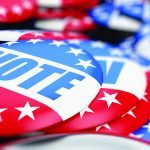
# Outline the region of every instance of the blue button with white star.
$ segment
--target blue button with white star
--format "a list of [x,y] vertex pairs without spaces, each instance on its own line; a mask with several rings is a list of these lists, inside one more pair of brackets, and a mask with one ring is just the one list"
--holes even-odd
[[32,39],[27,41],[25,40],[12,42],[8,42],[0,45],[0,87],[6,88],[6,89],[31,98],[49,107],[53,110],[58,113],[62,120],[66,120],[80,111],[85,107],[89,105],[99,91],[102,83],[103,77],[102,71],[98,63],[91,55],[79,48],[73,46],[64,41]]
[[140,27],[141,24],[140,21],[136,20],[121,14],[119,10],[115,5],[111,4],[108,4],[107,3],[97,6],[90,10],[89,14],[96,23],[102,25],[111,29],[119,30],[124,31],[129,31],[133,32],[137,31]]
[[142,3],[136,3],[129,5],[123,5],[119,7],[120,12],[128,16],[138,19],[142,21],[145,21],[150,19],[150,2],[146,1]]
[[[78,45],[76,41],[75,45],[85,50],[91,54],[99,63],[102,69],[103,73],[103,85],[107,85],[107,88],[113,88],[117,89],[131,93],[135,95],[140,99],[142,98],[143,94],[145,91],[147,83],[147,80],[145,75],[145,71],[142,66],[147,67],[145,68],[149,67],[149,62],[148,62],[133,55],[131,56],[127,54],[125,54],[121,51],[119,47],[115,47],[109,44],[99,41],[95,42],[90,40],[84,41],[79,40]],[[74,44],[74,42],[67,41],[71,44]],[[137,85],[137,81],[139,82]],[[135,75],[138,74],[139,76]],[[137,78],[137,79],[134,78],[138,77]],[[140,85],[142,86],[137,86]]]

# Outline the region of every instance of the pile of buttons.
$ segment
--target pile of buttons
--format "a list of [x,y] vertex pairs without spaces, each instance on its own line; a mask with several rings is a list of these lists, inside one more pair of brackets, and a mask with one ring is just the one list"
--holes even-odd
[[84,149],[89,150],[103,148],[104,150],[123,149],[149,150],[150,140],[150,51],[150,1],[148,0],[58,0],[6,0],[0,2],[0,149],[4,150],[45,149],[45,150],[54,149],[58,150],[63,149]]

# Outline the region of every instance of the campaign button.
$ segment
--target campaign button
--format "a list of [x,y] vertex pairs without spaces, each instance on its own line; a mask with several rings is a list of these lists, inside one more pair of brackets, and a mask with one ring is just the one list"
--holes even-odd
[[78,39],[87,39],[87,38],[84,34],[80,33],[70,32],[56,32],[50,31],[34,30],[3,30],[1,31],[0,32],[0,41],[13,41],[22,40],[37,39],[54,40],[61,40]]
[[[80,111],[92,101],[99,91],[101,87],[103,74],[101,69],[99,65],[92,56],[87,53],[81,49],[71,46],[64,41],[48,40],[33,39],[26,41],[28,40],[9,42],[0,45],[0,89],[0,97],[1,101],[0,106],[0,114],[1,118],[0,125],[0,135],[3,136],[21,134],[40,129],[49,126],[67,119],[74,115]],[[71,50],[77,53],[70,53]]]
[[[47,133],[68,133],[83,130],[94,127],[98,125],[107,123],[120,117],[127,112],[137,105],[140,99],[144,96],[147,84],[147,81],[144,69],[138,63],[131,60],[125,57],[123,53],[119,50],[114,48],[110,45],[102,42],[88,41],[81,41],[80,39],[79,43],[74,44],[80,47],[78,48],[84,49],[92,55],[99,63],[102,69],[103,73],[103,83],[101,88],[97,96],[90,105],[88,105],[77,114],[71,118],[54,126],[48,128],[44,130]],[[72,41],[67,41],[71,44],[75,43]]]
[[96,23],[102,25],[111,29],[119,30],[124,31],[133,32],[138,31],[138,28],[139,30],[141,24],[140,21],[138,21],[136,20],[121,14],[120,13],[119,9],[117,9],[114,5],[108,4],[103,4],[98,6],[97,6],[90,10],[89,14]]
[[17,0],[9,1],[11,0],[7,0],[3,1],[0,1],[0,22],[3,23],[13,23],[26,20],[34,16],[35,12],[37,11],[37,7],[36,0]]
[[134,3],[130,5],[123,5],[119,7],[120,12],[124,14],[125,15],[129,16],[142,21],[145,21],[150,19],[150,3],[149,1],[145,1],[142,3]]

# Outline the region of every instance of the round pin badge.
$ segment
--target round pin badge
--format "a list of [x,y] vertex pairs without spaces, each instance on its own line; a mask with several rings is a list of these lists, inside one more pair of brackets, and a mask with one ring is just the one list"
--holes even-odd
[[129,135],[131,137],[136,138],[142,140],[143,140],[150,143],[150,119],[147,123],[137,130]]
[[[123,54],[120,50],[116,49],[112,50],[112,46],[101,42],[87,41],[79,41],[79,43],[76,42],[80,49],[84,49],[91,54],[97,60],[101,67],[103,72],[103,83],[101,88],[97,96],[90,105],[88,105],[77,114],[71,118],[54,126],[48,128],[44,130],[47,133],[66,133],[73,132],[90,128],[94,127],[100,124],[104,124],[108,122],[116,119],[120,117],[136,106],[140,99],[144,96],[147,84],[147,81],[145,73],[140,65],[123,56]],[[69,41],[70,45],[74,43],[73,41]],[[73,55],[76,51],[70,51]]]
[[90,10],[89,14],[96,23],[102,25],[111,29],[119,30],[124,31],[133,32],[138,31],[138,28],[139,30],[141,24],[140,21],[138,21],[134,19],[128,17],[124,15],[120,14],[119,9],[113,5],[109,4],[105,4],[97,6]]
[[37,10],[37,5],[35,0],[17,0],[9,1],[11,0],[6,0],[4,1],[0,1],[0,22],[3,23],[13,23],[26,20],[32,17],[33,17],[33,16]]
[[59,40],[76,39],[87,39],[87,38],[84,34],[80,33],[72,32],[56,32],[50,31],[34,30],[1,30],[0,33],[0,41],[12,41],[23,40],[36,39],[40,39],[55,40]]
[[[107,124],[100,125],[95,128],[88,131],[88,132],[113,134],[126,135],[135,131],[138,129],[147,122],[150,116],[150,109],[149,111],[150,105],[150,61],[145,60],[145,59],[134,54],[133,53],[133,57],[131,54],[127,56],[129,60],[130,59],[140,64],[143,68],[144,71],[145,69],[145,73],[147,80],[147,86],[142,98],[141,99],[137,105],[130,110],[125,114],[124,114],[118,119],[111,122],[105,123]],[[141,84],[138,85],[141,86]]]
[[143,143],[128,137],[123,137],[106,135],[86,134],[78,134],[76,135],[51,135],[38,137],[24,140],[16,142],[17,143],[10,143],[1,147],[2,150],[31,150],[29,149],[36,150],[40,150],[44,148],[46,150],[52,149],[59,150],[64,149],[68,150],[72,149],[93,150],[93,146],[95,150],[99,150],[99,148],[103,149],[104,150],[121,150],[119,149],[126,150],[149,150],[149,145],[145,143]]
[[[25,40],[21,41],[9,42],[0,45],[0,81],[0,97],[1,101],[0,106],[0,135],[3,136],[13,135],[26,133],[32,131],[38,130],[44,127],[48,127],[49,126],[67,119],[74,115],[80,111],[92,101],[99,91],[100,87],[101,87],[103,74],[101,69],[99,65],[92,56],[81,50],[76,49],[75,47],[71,47],[63,41],[49,40],[32,39],[27,41]],[[76,54],[72,54],[69,52],[73,50],[76,51]]]
[[80,17],[75,17],[71,18],[67,17],[63,19],[52,19],[40,20],[36,21],[34,27],[35,25],[35,28],[47,30],[58,31],[86,31],[91,30],[95,28],[95,24],[91,18],[87,15],[85,14],[84,16]]

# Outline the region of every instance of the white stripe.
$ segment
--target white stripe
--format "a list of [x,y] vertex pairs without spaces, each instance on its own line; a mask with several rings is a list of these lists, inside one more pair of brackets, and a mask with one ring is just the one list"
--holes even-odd
[[53,19],[49,20],[42,20],[38,21],[35,23],[35,27],[41,29],[48,30],[63,31],[68,23],[68,19]]
[[[0,50],[8,53],[9,52],[16,55],[20,56],[22,58],[27,58],[32,59],[38,62],[38,67],[37,67],[23,75],[13,80],[7,81],[2,81],[0,82],[0,86],[21,94],[36,100],[46,105],[54,110],[61,116],[63,120],[65,120],[74,115],[80,111],[86,106],[90,103],[97,94],[100,89],[100,85],[99,85],[98,81],[89,75],[81,71],[61,64],[51,61],[46,60],[38,57],[8,49],[4,48],[0,48]],[[32,72],[40,72],[39,68],[42,64],[46,64],[72,72],[82,75],[86,78],[81,81],[82,82],[78,82],[78,85],[75,86],[70,89],[65,91],[62,96],[57,99],[58,100],[53,101],[48,98],[38,94],[36,88],[43,86],[45,87],[46,85],[51,83],[53,80],[57,80],[59,76],[56,74],[47,78],[43,81],[34,86],[32,89],[26,90],[17,86],[18,84],[23,82],[28,77],[32,76],[35,74]],[[73,81],[73,83],[77,83],[76,82]]]
[[16,41],[20,38],[19,37],[23,35],[25,33],[23,33],[16,31],[0,31],[0,41]]
[[62,1],[64,0],[37,0],[38,4],[43,7],[52,7],[50,8],[55,7],[57,7],[55,8],[61,7],[63,2]]

